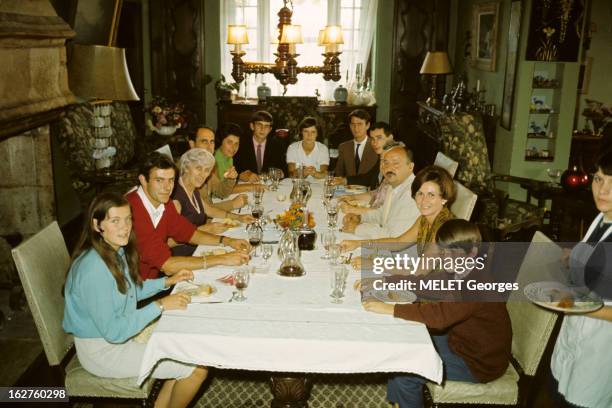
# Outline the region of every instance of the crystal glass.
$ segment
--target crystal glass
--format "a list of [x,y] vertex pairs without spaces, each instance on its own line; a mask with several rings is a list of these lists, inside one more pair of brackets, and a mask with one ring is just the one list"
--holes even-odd
[[328,227],[331,229],[336,229],[337,227],[338,210],[338,206],[337,202],[333,201],[329,201],[327,205],[327,217]]
[[278,185],[281,178],[281,170],[276,168],[269,168],[268,172],[271,182],[270,189],[271,191],[275,191],[278,189]]
[[262,256],[264,260],[265,264],[267,264],[268,259],[272,256],[273,252],[273,245],[271,244],[263,244],[262,247]]
[[250,271],[248,267],[244,266],[234,271],[233,276],[235,286],[239,293],[233,297],[233,301],[241,302],[247,299],[244,294],[244,290],[248,287],[250,278]]
[[321,235],[321,241],[322,245],[325,250],[325,254],[320,258],[322,259],[330,259],[330,247],[335,244],[336,244],[336,237],[335,233],[331,230],[330,230],[323,232]]
[[262,202],[263,197],[264,193],[264,189],[262,188],[257,187],[253,192],[253,196],[254,202],[256,205],[260,205]]
[[331,288],[332,290],[330,295],[332,298],[331,302],[338,304],[343,302],[344,293],[345,291],[348,274],[348,270],[345,265],[333,265],[331,273]]
[[251,213],[254,218],[258,220],[261,218],[264,212],[264,207],[260,204],[254,203],[251,209]]
[[253,223],[248,225],[247,229],[248,239],[250,244],[253,249],[252,255],[257,258],[257,250],[263,238],[263,231],[261,227],[258,223]]
[[333,198],[336,188],[336,186],[332,184],[326,184],[324,190],[324,197],[328,202]]
[[341,247],[339,243],[334,243],[329,246],[329,260],[332,265],[337,264],[338,264],[339,259],[341,254]]

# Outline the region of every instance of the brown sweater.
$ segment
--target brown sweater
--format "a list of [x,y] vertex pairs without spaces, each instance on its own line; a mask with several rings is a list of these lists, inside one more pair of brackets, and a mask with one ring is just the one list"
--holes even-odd
[[445,331],[448,335],[449,348],[465,360],[472,374],[481,382],[488,382],[500,377],[507,369],[511,354],[512,329],[505,303],[481,302],[435,302],[431,303],[420,303],[400,305],[395,305],[393,316],[408,320],[422,322],[430,329]]

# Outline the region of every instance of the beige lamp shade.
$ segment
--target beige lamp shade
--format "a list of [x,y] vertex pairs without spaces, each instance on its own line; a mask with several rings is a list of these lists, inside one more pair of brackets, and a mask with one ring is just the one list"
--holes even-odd
[[227,44],[249,44],[247,29],[246,25],[228,25],[228,29]]
[[452,68],[449,61],[448,55],[446,51],[431,51],[426,54],[426,56],[420,71],[420,74],[447,74],[452,73]]
[[126,62],[125,50],[120,48],[96,45],[86,45],[74,44],[68,69],[69,85],[72,92],[83,99],[92,99],[126,101],[140,100],[131,82]]
[[289,44],[296,44],[303,43],[302,35],[301,30],[301,25],[287,25],[286,23],[283,27],[281,39],[280,43]]
[[323,29],[321,30],[319,30],[318,38],[317,40],[317,44],[318,46],[322,46],[325,45],[325,30]]
[[326,26],[324,32],[323,44],[327,45],[342,44],[344,43],[343,38],[342,26],[333,25],[335,26]]

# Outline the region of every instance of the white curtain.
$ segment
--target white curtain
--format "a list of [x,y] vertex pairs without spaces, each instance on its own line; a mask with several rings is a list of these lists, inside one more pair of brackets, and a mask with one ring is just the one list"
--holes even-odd
[[[296,85],[288,86],[287,95],[314,96],[315,89],[318,89],[322,99],[333,100],[333,90],[340,84],[347,85],[353,78],[357,64],[361,63],[364,71],[371,52],[376,23],[378,0],[362,0],[359,20],[356,27],[349,27],[342,21],[341,0],[316,0],[323,12],[327,14],[317,25],[334,24],[342,24],[343,28],[351,30],[358,28],[359,38],[353,38],[353,41],[344,43],[344,49],[355,51],[340,54],[342,79],[338,82],[325,81],[321,74],[313,75],[300,74]],[[257,0],[257,40],[249,39],[256,53],[250,53],[244,57],[245,61],[273,62],[272,53],[275,45],[269,43],[277,23],[275,15],[277,11],[279,0]],[[221,53],[221,71],[225,76],[227,81],[232,82],[231,73],[232,68],[230,50],[230,46],[226,44],[228,24],[244,24],[243,16],[236,13],[237,8],[243,4],[245,0],[220,0],[221,4],[220,26],[221,34],[221,43],[219,48]],[[256,89],[263,81],[271,88],[273,95],[282,95],[284,89],[277,80],[270,74],[264,75],[249,75],[245,81],[241,84],[240,95],[244,97],[246,84],[248,97],[256,97]],[[298,59],[298,65],[322,65],[323,58],[318,50],[317,53],[308,57],[303,53]],[[295,1],[296,19],[301,19],[297,15],[309,0]],[[298,45],[298,54],[301,46],[306,48],[306,44]],[[350,78],[346,78],[347,71]]]

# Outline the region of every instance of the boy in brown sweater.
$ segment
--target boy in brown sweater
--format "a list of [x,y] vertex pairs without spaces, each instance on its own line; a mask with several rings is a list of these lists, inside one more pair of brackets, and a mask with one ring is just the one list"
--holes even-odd
[[[445,380],[472,382],[488,382],[498,378],[506,371],[510,359],[512,334],[511,325],[505,304],[500,302],[441,302],[394,305],[370,300],[362,302],[367,311],[392,315],[399,318],[424,323],[430,330],[442,334],[432,336],[433,342],[444,364]],[[467,221],[457,219],[447,221],[437,233],[436,242],[467,256],[477,253],[481,237],[477,227]],[[426,379],[416,375],[400,375],[389,380],[387,396],[390,401],[402,408],[423,407],[422,391]]]

